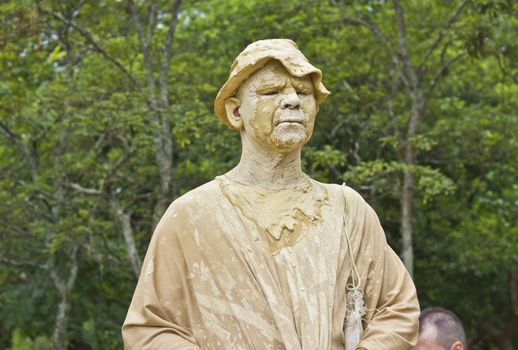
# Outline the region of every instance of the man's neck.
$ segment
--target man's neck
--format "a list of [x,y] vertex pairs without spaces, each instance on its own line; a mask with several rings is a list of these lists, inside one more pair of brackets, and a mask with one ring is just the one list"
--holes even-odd
[[267,149],[245,141],[243,145],[242,153],[240,161],[236,167],[229,171],[226,175],[229,179],[247,185],[256,186],[273,190],[298,187],[307,182],[307,175],[304,174],[301,168],[301,147],[283,153],[273,149]]

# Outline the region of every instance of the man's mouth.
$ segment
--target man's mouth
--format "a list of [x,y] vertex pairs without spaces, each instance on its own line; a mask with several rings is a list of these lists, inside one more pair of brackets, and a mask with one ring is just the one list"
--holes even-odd
[[275,122],[274,126],[276,126],[282,123],[295,123],[303,125],[304,124],[302,120],[298,119],[283,119]]

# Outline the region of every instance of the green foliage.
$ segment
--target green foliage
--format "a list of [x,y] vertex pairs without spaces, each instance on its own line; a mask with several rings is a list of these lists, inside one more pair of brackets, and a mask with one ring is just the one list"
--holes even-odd
[[323,149],[316,149],[309,146],[304,149],[304,161],[303,166],[307,168],[307,172],[316,178],[320,179],[320,181],[329,182],[335,177],[340,168],[344,167],[346,162],[346,158],[343,152],[337,149],[333,149],[330,145],[324,145]]
[[[333,94],[321,105],[313,138],[303,151],[303,168],[319,181],[339,183],[345,181],[373,202],[392,243],[397,248],[402,181],[405,171],[415,174],[415,279],[422,306],[438,305],[454,309],[466,322],[473,349],[495,348],[497,341],[480,330],[480,323],[487,319],[502,330],[510,318],[509,274],[518,271],[518,235],[516,222],[518,155],[518,42],[517,2],[500,0],[471,0],[438,47],[419,68],[422,89],[428,92],[424,113],[416,135],[406,139],[411,103],[409,91],[397,81],[396,69],[375,35],[365,25],[351,25],[346,18],[364,19],[376,25],[393,49],[397,43],[393,6],[387,1],[277,1],[212,0],[183,2],[174,39],[168,85],[170,106],[162,112],[171,124],[173,195],[170,200],[228,171],[240,159],[240,137],[217,120],[212,111],[214,97],[227,76],[232,60],[249,43],[262,38],[287,37],[294,39],[309,59],[324,71],[324,83]],[[113,211],[111,200],[116,199],[126,214],[130,215],[137,250],[142,257],[151,236],[153,209],[161,190],[154,136],[161,127],[150,107],[145,64],[126,1],[110,0],[86,2],[77,10],[74,2],[25,0],[0,3],[0,203],[0,349],[49,349],[60,295],[48,272],[51,261],[64,279],[71,273],[73,247],[77,247],[78,279],[69,295],[70,309],[67,341],[69,349],[122,349],[120,330],[136,281],[127,257],[127,246]],[[404,1],[410,62],[417,67],[459,2],[436,1]],[[157,54],[163,49],[169,23],[168,2],[160,0],[152,43],[153,67],[158,68]],[[409,144],[417,151],[415,164],[406,162],[403,148]],[[136,1],[141,18],[147,27],[147,4]],[[440,66],[460,54],[458,61],[439,72]],[[54,15],[73,19],[73,28]]]
[[11,343],[12,343],[11,347],[6,350],[52,350],[52,344],[51,340],[46,337],[42,336],[38,336],[33,340],[29,337],[23,335],[20,329],[16,329],[13,333]]
[[433,198],[439,195],[448,195],[456,188],[451,179],[440,173],[439,169],[434,169],[428,166],[410,165],[404,163],[394,162],[386,162],[382,160],[375,160],[370,162],[363,162],[352,168],[344,174],[344,179],[358,186],[368,186],[375,192],[379,193],[390,192],[397,192],[400,179],[405,171],[410,171],[415,174],[417,181],[417,191],[420,199],[425,204]]

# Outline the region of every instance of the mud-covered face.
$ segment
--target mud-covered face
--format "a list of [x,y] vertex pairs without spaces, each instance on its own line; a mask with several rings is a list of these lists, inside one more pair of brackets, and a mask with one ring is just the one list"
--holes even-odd
[[311,76],[295,77],[288,72],[280,62],[272,60],[242,83],[237,92],[237,96],[240,101],[239,113],[243,121],[243,129],[246,136],[253,142],[281,152],[286,152],[300,147],[310,140],[313,129],[317,108],[314,95]]

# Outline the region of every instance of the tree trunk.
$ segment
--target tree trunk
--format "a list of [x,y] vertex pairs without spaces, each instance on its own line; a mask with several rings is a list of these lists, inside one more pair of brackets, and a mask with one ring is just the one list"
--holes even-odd
[[[168,75],[172,54],[172,46],[181,4],[181,0],[171,0],[169,13],[171,17],[162,56],[156,54],[154,60],[154,53],[151,49],[153,32],[150,26],[145,33],[137,8],[133,0],[128,0],[133,24],[138,36],[144,60],[144,65],[146,72],[146,80],[148,91],[148,99],[156,124],[156,128],[153,133],[155,140],[155,154],[160,180],[160,191],[153,212],[152,227],[153,231],[171,200],[172,191],[173,146],[171,121],[169,117],[170,109],[168,86]],[[148,23],[154,23],[157,13],[154,8],[148,13]],[[158,72],[158,94],[156,85],[154,61],[160,62]]]
[[417,165],[417,150],[414,144],[414,139],[418,132],[418,126],[424,112],[425,100],[416,80],[416,85],[411,95],[412,102],[412,106],[408,123],[408,128],[405,141],[403,160],[405,167],[403,178],[403,186],[401,202],[401,224],[402,246],[402,258],[405,265],[411,276],[413,277],[413,265],[414,261],[413,246],[413,235],[414,201],[416,180],[414,167]]
[[172,130],[170,121],[165,117],[162,116],[158,124],[159,124],[160,130],[155,131],[155,156],[159,172],[160,180],[160,191],[153,211],[152,230],[153,231],[161,217],[172,200],[172,190],[171,186],[172,180],[173,154]]
[[395,70],[395,78],[393,82],[393,91],[398,90],[401,83],[411,102],[411,109],[407,124],[408,129],[403,139],[399,139],[399,131],[396,135],[403,146],[402,151],[399,155],[399,161],[405,165],[403,176],[402,196],[400,200],[400,227],[402,238],[402,251],[401,255],[404,263],[409,272],[413,276],[413,239],[414,201],[416,181],[415,167],[417,163],[418,149],[414,146],[415,138],[418,134],[418,128],[425,111],[426,94],[430,94],[437,82],[448,67],[458,61],[464,55],[458,55],[446,61],[441,55],[441,63],[434,78],[430,82],[427,90],[422,80],[424,76],[420,73],[425,72],[424,65],[435,50],[439,48],[449,30],[458,19],[470,0],[464,0],[459,4],[454,12],[444,25],[417,65],[417,69],[413,64],[407,46],[405,22],[405,12],[400,0],[392,0],[394,11],[395,26],[397,37],[397,46],[394,50],[387,36],[372,22],[365,19],[345,17],[344,22],[348,24],[364,26],[371,31],[391,61]]
[[110,201],[110,204],[113,214],[118,222],[124,237],[127,248],[127,253],[128,259],[132,267],[134,273],[138,280],[141,270],[142,266],[142,262],[135,244],[134,235],[131,223],[131,218],[130,214],[124,213],[119,203],[116,199],[112,198]]
[[62,297],[58,306],[58,310],[54,329],[53,338],[54,350],[66,350],[66,337],[68,326],[68,320],[70,305],[68,301],[68,296],[66,292],[60,296]]
[[67,278],[63,277],[55,264],[54,257],[50,257],[48,264],[51,279],[59,293],[60,299],[57,312],[53,336],[54,349],[59,350],[66,350],[66,338],[68,327],[68,322],[70,307],[69,296],[74,287],[78,270],[78,263],[77,259],[78,245],[74,244],[67,252],[67,255],[70,265]]
[[413,246],[413,227],[412,223],[413,215],[413,200],[415,192],[415,175],[412,169],[406,169],[404,172],[402,197],[400,201],[401,209],[401,224],[402,246],[402,259],[405,266],[412,277],[413,277],[413,265],[414,261]]

